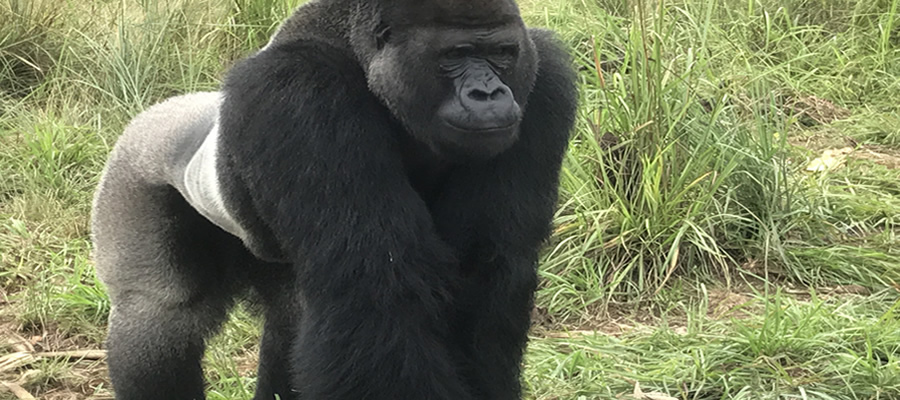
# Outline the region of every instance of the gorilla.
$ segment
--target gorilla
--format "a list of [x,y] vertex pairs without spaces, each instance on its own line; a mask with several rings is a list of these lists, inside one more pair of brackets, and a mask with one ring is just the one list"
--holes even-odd
[[577,103],[576,75],[569,54],[550,31],[525,26],[514,0],[315,0],[298,7],[262,49],[231,66],[219,91],[174,96],[136,115],[119,138],[103,170],[92,208],[92,235],[97,273],[107,288],[112,305],[107,342],[109,373],[117,399],[205,399],[202,360],[206,341],[217,332],[234,303],[245,294],[258,301],[264,320],[255,399],[372,400],[509,400],[521,398],[521,366],[536,286],[538,253],[551,232],[561,166],[574,122]]

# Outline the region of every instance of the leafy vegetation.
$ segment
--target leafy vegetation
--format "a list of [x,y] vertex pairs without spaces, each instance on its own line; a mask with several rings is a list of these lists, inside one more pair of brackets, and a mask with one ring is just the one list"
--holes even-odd
[[[529,399],[675,398],[680,399],[887,399],[900,397],[900,105],[900,0],[520,0],[528,23],[557,30],[576,56],[582,96],[578,122],[562,176],[557,229],[542,258],[536,318],[525,376]],[[0,23],[0,335],[10,344],[0,352],[0,379],[45,399],[110,398],[102,360],[62,358],[42,352],[101,349],[110,304],[92,269],[88,222],[92,195],[105,157],[127,121],[147,106],[174,94],[216,88],[224,71],[235,60],[257,49],[301,0],[154,0],[101,2],[1,0]],[[248,398],[252,392],[259,322],[252,309],[241,306],[211,346],[206,361],[212,399]]]

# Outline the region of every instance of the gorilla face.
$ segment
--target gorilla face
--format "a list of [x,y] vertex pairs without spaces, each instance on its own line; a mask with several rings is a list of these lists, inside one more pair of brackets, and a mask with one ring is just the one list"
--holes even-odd
[[426,144],[439,155],[452,159],[484,159],[492,157],[507,149],[516,141],[526,101],[534,83],[537,66],[536,52],[515,7],[500,7],[497,11],[462,16],[458,10],[444,9],[432,15],[412,15],[393,21],[384,19],[374,32],[373,41],[375,50],[367,69],[370,87],[416,139]]

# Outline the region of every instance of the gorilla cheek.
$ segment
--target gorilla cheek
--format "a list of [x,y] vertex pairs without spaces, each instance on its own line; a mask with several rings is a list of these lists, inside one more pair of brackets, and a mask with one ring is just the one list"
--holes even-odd
[[408,126],[414,126],[415,122],[409,119],[419,114],[416,107],[420,107],[423,99],[417,98],[416,94],[421,91],[409,80],[407,76],[416,76],[417,72],[399,62],[399,56],[396,50],[384,52],[373,59],[369,65],[368,72],[369,87],[373,93],[381,99],[393,116]]
[[389,54],[382,54],[373,59],[368,68],[368,78],[370,90],[385,102],[392,113],[399,118],[404,117],[411,105],[417,104],[417,100],[412,98],[417,91],[417,83],[408,77],[416,76],[416,72],[398,60],[399,55]]
[[398,118],[406,122],[403,117],[403,113],[396,112],[403,109],[407,105],[400,101],[404,98],[400,94],[409,92],[409,89],[404,81],[400,79],[396,73],[404,67],[396,62],[397,58],[386,51],[375,57],[368,67],[368,78],[370,90],[379,97],[391,112]]

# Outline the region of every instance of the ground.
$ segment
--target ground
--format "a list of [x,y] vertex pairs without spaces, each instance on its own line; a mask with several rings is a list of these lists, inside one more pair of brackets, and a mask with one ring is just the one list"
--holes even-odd
[[[527,399],[900,399],[900,107],[896,95],[900,89],[900,1],[728,0],[629,1],[621,0],[521,0],[527,22],[557,30],[576,58],[581,97],[577,126],[562,173],[556,229],[541,258],[541,278],[524,376]],[[94,275],[88,224],[91,197],[106,156],[128,119],[149,105],[173,94],[216,88],[226,67],[265,43],[276,26],[300,0],[61,2],[0,2],[0,45],[0,399],[111,399],[102,349],[109,306],[105,291]],[[253,390],[260,322],[253,308],[241,304],[205,356],[210,399],[249,398]]]

